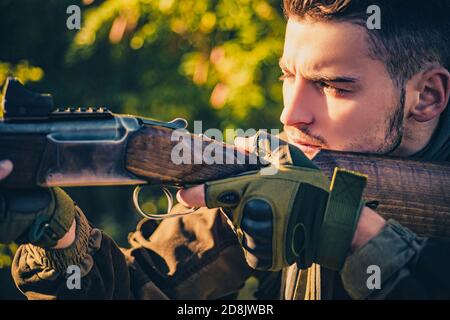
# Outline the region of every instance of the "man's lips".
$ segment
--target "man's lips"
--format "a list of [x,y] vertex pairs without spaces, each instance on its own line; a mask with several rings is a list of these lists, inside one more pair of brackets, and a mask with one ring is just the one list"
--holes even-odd
[[322,148],[321,146],[312,144],[304,141],[298,140],[294,140],[290,142],[299,148],[303,153],[313,156],[318,153],[321,149]]
[[299,140],[293,140],[292,142],[293,144],[305,147],[317,149],[321,149],[322,147],[319,145],[313,144],[305,141]]

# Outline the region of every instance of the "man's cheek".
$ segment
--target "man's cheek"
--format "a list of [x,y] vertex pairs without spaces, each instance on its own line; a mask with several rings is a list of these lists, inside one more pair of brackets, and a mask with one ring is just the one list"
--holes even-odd
[[355,145],[370,133],[370,117],[368,117],[367,113],[363,112],[364,107],[354,102],[348,104],[336,106],[329,109],[328,116],[329,122],[326,129],[327,133],[326,136],[330,149],[342,151],[352,151],[350,150],[345,150],[351,145]]
[[341,98],[337,97],[327,96],[326,99],[326,110],[322,110],[325,112],[321,112],[323,120],[331,122],[337,125],[344,124],[352,120],[361,110],[360,105],[358,101]]

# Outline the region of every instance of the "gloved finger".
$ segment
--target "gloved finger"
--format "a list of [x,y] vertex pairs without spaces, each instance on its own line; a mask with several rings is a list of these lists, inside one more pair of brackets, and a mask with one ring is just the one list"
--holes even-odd
[[265,241],[271,241],[271,237],[273,230],[273,213],[272,209],[270,205],[267,201],[258,198],[249,200],[245,205],[243,210],[243,214],[241,222],[241,226],[243,230],[248,233],[254,237],[268,239]]
[[19,190],[13,189],[2,189],[0,196],[1,202],[0,216],[2,221],[0,221],[0,243],[7,243],[13,241],[20,243],[28,242],[28,232],[26,232],[32,224],[38,214],[44,214],[54,211],[52,204],[53,198],[48,189],[42,188],[34,188],[32,189],[23,189]]
[[244,237],[243,243],[243,247],[245,251],[245,256],[247,263],[251,268],[261,270],[268,270],[272,267],[273,263],[272,249],[268,247],[262,248],[257,247],[256,249],[248,249],[247,241]]
[[13,163],[9,160],[3,160],[1,161],[0,162],[0,180],[2,180],[4,179],[12,172],[13,168]]
[[265,201],[261,199],[252,199],[245,204],[243,211],[243,216],[241,222],[241,227],[243,231],[247,234],[254,240],[256,245],[266,246],[267,245],[271,245],[272,241],[273,229],[273,214],[272,209],[269,204]]
[[265,162],[280,165],[292,164],[298,166],[314,169],[318,169],[299,148],[276,136],[270,134],[265,131],[261,130],[254,135],[249,137],[238,137],[233,141],[236,147],[258,155],[263,165]]
[[269,134],[265,131],[258,131],[255,135],[248,137],[239,137],[235,138],[234,142],[235,146],[239,149],[245,150],[258,156],[263,164],[266,162],[271,163],[273,151],[279,147],[280,141],[277,137]]
[[[271,251],[272,249],[272,236],[273,236],[272,232],[267,233],[264,235],[261,233],[250,234],[242,229],[244,236],[243,241],[243,245],[245,249],[252,250],[258,252],[267,251]],[[268,229],[271,231],[272,229],[273,228]]]
[[247,263],[252,267],[256,269],[267,270],[273,265],[273,243],[272,239],[273,235],[273,216],[272,209],[268,202],[261,199],[252,199],[245,204],[243,211],[243,216],[241,222],[241,228],[244,233],[244,236],[242,244],[247,253],[246,256]]
[[[235,138],[234,143],[237,148],[243,150],[253,153],[259,156],[261,162],[273,163],[272,157],[277,153],[280,146],[283,145],[287,145],[286,141],[281,140],[276,136],[270,134],[265,131],[261,130],[254,135],[249,137],[239,137]],[[275,156],[278,157],[278,155]]]
[[231,207],[236,207],[239,203],[247,187],[250,182],[250,178],[253,174],[245,175],[207,182],[205,184],[205,194],[204,199],[208,208]]
[[262,245],[264,244],[271,243],[272,240],[271,237],[273,230],[273,223],[271,218],[267,220],[261,221],[257,221],[249,219],[245,217],[241,220],[241,226],[242,230],[260,244]]
[[272,258],[272,247],[271,242],[269,243],[259,243],[252,238],[248,235],[244,235],[244,237],[242,241],[242,245],[244,249],[257,257],[261,259],[271,260]]
[[186,207],[193,207],[197,208],[200,207],[204,207],[206,206],[205,197],[205,185],[203,184],[201,185],[200,185],[185,189],[182,189],[178,191],[176,196],[179,203],[180,203]]
[[257,135],[252,135],[254,136],[246,137],[236,137],[234,141],[234,143],[235,147],[244,151],[246,151],[250,153],[256,153],[257,149],[256,141],[257,139]]

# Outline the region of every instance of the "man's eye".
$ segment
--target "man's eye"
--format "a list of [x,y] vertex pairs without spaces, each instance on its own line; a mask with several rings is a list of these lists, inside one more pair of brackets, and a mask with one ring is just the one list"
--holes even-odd
[[334,87],[325,82],[321,81],[317,81],[316,84],[320,91],[321,90],[323,93],[328,94],[326,93],[336,96],[343,96],[351,91],[349,90],[343,89]]

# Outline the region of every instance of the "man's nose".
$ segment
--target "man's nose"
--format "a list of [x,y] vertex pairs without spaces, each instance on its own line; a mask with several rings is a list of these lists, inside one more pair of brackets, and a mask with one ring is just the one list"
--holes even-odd
[[317,99],[310,85],[305,80],[300,80],[290,87],[283,90],[284,108],[280,117],[280,121],[286,126],[291,126],[301,124],[310,124],[314,122],[314,113],[312,112]]

